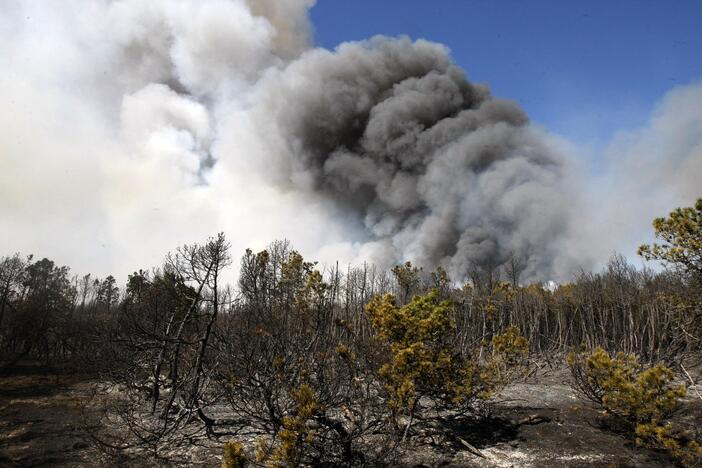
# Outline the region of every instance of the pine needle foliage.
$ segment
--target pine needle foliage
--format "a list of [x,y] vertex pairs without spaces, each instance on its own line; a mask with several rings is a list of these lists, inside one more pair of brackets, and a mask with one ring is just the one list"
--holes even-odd
[[439,292],[435,289],[425,295],[416,296],[404,306],[397,306],[393,295],[375,296],[366,306],[366,311],[378,339],[389,348],[387,361],[380,367],[379,375],[388,393],[388,404],[393,416],[406,415],[413,416],[421,397],[427,397],[450,406],[469,405],[479,399],[487,399],[499,388],[523,370],[528,352],[528,343],[516,327],[511,327],[503,334],[494,336],[490,343],[491,351],[486,362],[479,362],[473,353],[464,354],[457,351],[455,343],[456,331],[453,306],[449,300],[439,300]]
[[239,442],[235,440],[230,440],[224,444],[224,450],[221,468],[242,468],[246,466],[248,462],[248,460],[245,454],[243,445]]
[[702,284],[702,198],[696,201],[694,207],[677,208],[666,218],[656,218],[653,222],[656,237],[663,242],[639,246],[638,254],[648,260],[659,260],[684,270]]
[[674,385],[674,375],[671,369],[661,364],[646,368],[642,366],[633,354],[619,353],[613,357],[600,347],[591,352],[582,351],[570,353],[566,359],[573,377],[572,385],[580,394],[601,407],[617,423],[633,434],[638,445],[656,449],[666,450],[677,460],[685,466],[695,466],[702,461],[702,449],[699,443],[693,439],[690,433],[676,426],[668,420],[682,407],[682,398],[687,394],[684,385]]

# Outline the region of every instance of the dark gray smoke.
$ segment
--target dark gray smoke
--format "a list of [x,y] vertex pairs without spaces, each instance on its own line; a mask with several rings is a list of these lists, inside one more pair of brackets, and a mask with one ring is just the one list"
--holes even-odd
[[344,44],[335,52],[312,50],[263,83],[263,118],[275,117],[286,158],[278,162],[284,183],[328,197],[365,229],[367,240],[384,242],[394,262],[410,259],[430,268],[442,263],[456,278],[463,278],[471,268],[497,266],[514,256],[525,264],[522,280],[542,280],[557,277],[562,261],[557,258],[561,242],[567,233],[569,206],[564,185],[566,165],[543,134],[529,126],[527,116],[515,103],[492,97],[485,86],[470,83],[461,69],[453,65],[445,47],[430,42],[377,37],[367,42]]

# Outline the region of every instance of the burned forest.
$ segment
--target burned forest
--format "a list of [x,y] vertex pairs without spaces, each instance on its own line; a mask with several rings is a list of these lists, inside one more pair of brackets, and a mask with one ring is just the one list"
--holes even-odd
[[[642,245],[640,255],[665,261],[669,268],[637,270],[621,256],[613,256],[603,271],[578,273],[570,282],[547,285],[521,282],[518,257],[492,269],[473,269],[466,283],[455,282],[441,266],[430,272],[407,262],[386,271],[370,264],[341,268],[308,261],[286,241],[276,241],[260,252],[246,251],[237,261],[224,234],[171,251],[160,266],[130,274],[124,286],[113,279],[75,275],[50,260],[14,255],[1,258],[2,302],[1,344],[4,411],[7,415],[19,378],[36,379],[32,384],[61,388],[60,379],[90,382],[81,398],[82,414],[74,423],[83,447],[92,451],[90,463],[165,464],[221,464],[225,466],[372,465],[411,464],[414,457],[440,457],[465,452],[467,465],[488,460],[483,452],[512,430],[515,441],[521,427],[554,424],[559,410],[531,408],[527,397],[520,403],[522,412],[502,405],[515,390],[550,374],[557,375],[578,395],[578,404],[600,408],[599,431],[612,431],[655,460],[692,466],[700,461],[698,386],[702,322],[701,308],[702,201],[654,222],[662,244]],[[226,284],[223,273],[238,267],[238,284]],[[23,431],[17,427],[2,443],[5,451]],[[1,460],[14,467],[11,452]],[[56,382],[39,379],[56,374]]]
[[593,2],[298,0],[2,0],[0,12],[0,467],[162,466],[167,467],[619,467],[702,466],[702,63],[701,1]]

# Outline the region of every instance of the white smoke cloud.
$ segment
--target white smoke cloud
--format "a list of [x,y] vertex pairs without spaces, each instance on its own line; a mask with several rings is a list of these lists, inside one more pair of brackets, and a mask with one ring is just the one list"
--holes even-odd
[[636,130],[617,134],[605,152],[607,170],[602,177],[591,181],[593,208],[589,217],[590,228],[583,237],[589,248],[600,260],[616,250],[632,258],[639,244],[652,240],[653,230],[651,223],[655,217],[665,216],[676,207],[693,205],[696,199],[702,197],[702,81],[675,87],[666,94],[657,105],[645,126]]
[[[1,11],[0,78],[0,159],[0,244],[6,253],[17,251],[48,256],[81,272],[125,276],[128,271],[158,264],[165,252],[185,242],[199,241],[222,230],[231,236],[236,254],[248,246],[260,248],[276,237],[301,237],[305,229],[294,221],[317,221],[328,218],[312,203],[307,215],[299,216],[303,200],[261,185],[254,174],[244,172],[238,162],[259,156],[256,142],[247,137],[227,146],[218,135],[219,114],[241,115],[247,95],[262,72],[285,63],[309,47],[310,27],[306,18],[310,0],[257,0],[254,10],[244,0],[143,1],[92,2],[68,1],[49,4],[40,1],[4,2]],[[312,245],[326,242],[319,235],[311,237]],[[227,151],[215,151],[213,144]],[[334,228],[325,233],[333,237]]]

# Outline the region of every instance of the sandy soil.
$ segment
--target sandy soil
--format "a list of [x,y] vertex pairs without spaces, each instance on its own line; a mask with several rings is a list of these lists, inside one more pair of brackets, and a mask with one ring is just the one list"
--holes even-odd
[[[601,427],[599,414],[594,408],[579,399],[567,384],[567,371],[561,370],[543,372],[526,382],[513,385],[501,395],[495,407],[495,417],[479,424],[468,422],[454,426],[456,435],[474,447],[476,451],[457,444],[433,444],[426,440],[412,442],[398,464],[409,466],[524,467],[648,467],[671,466],[670,460],[663,454],[635,447],[630,439]],[[104,466],[101,455],[86,436],[85,423],[92,416],[89,401],[91,382],[81,378],[48,371],[39,367],[27,366],[16,369],[13,374],[0,377],[0,467],[67,466]],[[690,398],[690,409],[682,416],[691,421],[702,421],[702,400],[694,396]],[[207,459],[216,461],[218,454],[208,453]],[[133,459],[124,463],[133,466],[138,464]]]

